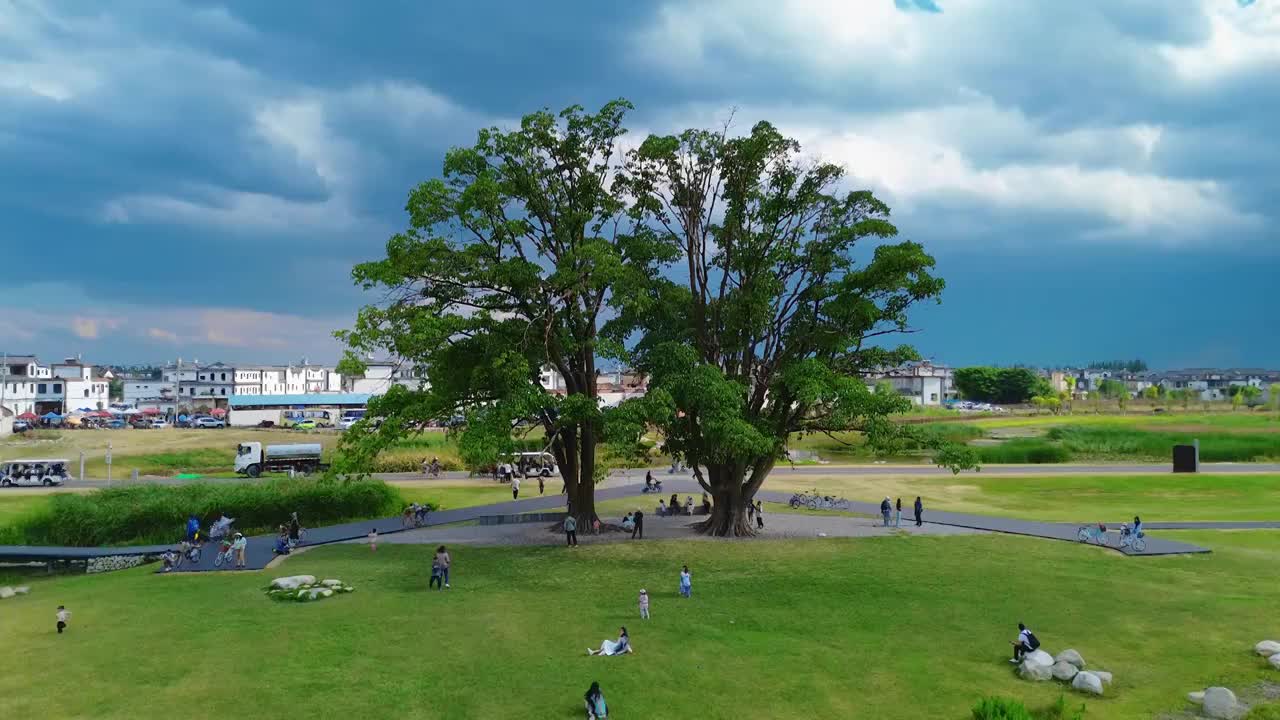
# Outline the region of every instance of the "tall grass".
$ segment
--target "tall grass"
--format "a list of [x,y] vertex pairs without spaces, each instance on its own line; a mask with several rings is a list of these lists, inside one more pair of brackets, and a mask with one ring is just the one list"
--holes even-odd
[[295,511],[306,525],[318,525],[396,514],[402,502],[395,489],[379,481],[332,482],[314,479],[280,479],[257,483],[195,483],[180,486],[138,485],[100,490],[85,494],[53,494],[47,506],[20,517],[11,526],[0,531],[0,543],[83,546],[176,542],[182,535],[187,516],[195,514],[206,528],[221,512],[236,519],[237,528],[247,532],[266,531],[287,520]]
[[1015,438],[996,445],[978,447],[981,462],[988,464],[1048,464],[1069,462],[1073,457],[1065,447],[1037,438]]
[[1190,444],[1197,438],[1200,442],[1200,459],[1206,462],[1246,462],[1280,458],[1280,433],[1265,433],[1213,432],[1193,433],[1144,430],[1122,425],[1095,425],[1051,428],[1046,434],[1047,439],[1059,442],[1072,455],[1090,458],[1108,459],[1119,458],[1169,461],[1174,445]]

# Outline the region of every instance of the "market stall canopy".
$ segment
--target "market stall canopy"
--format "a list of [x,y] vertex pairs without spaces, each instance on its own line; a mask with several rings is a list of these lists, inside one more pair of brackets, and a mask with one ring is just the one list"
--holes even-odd
[[155,415],[162,414],[160,410],[156,408],[147,408],[142,411],[143,414],[151,415]]
[[39,418],[35,413],[27,411],[17,416],[17,419],[22,420],[35,420]]
[[41,419],[51,421],[56,420],[60,420],[63,418],[58,414],[51,411],[42,416],[41,415]]
[[225,415],[227,411],[223,408],[214,408],[209,412],[213,416],[220,416]]

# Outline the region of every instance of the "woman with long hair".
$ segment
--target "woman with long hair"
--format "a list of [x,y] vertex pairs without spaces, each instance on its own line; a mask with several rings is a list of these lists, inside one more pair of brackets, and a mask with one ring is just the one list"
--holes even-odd
[[630,644],[627,630],[624,626],[620,628],[620,634],[617,641],[605,639],[598,650],[589,648],[587,651],[589,655],[611,656],[620,654],[633,652],[632,648]]

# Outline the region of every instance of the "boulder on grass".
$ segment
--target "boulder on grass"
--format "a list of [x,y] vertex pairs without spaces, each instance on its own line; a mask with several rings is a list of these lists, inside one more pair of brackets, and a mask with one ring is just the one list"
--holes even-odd
[[1113,676],[1111,672],[1096,670],[1091,670],[1090,672],[1099,678],[1102,682],[1104,686],[1112,684]]
[[1205,698],[1205,691],[1194,691],[1189,693],[1187,698],[1189,702],[1199,705],[1203,705]]
[[1280,669],[1280,653],[1278,653],[1273,655],[1268,658],[1268,662],[1273,668]]
[[344,583],[340,580],[336,579],[325,579],[320,582],[320,585],[331,588],[337,587],[341,587]]
[[1101,680],[1093,673],[1086,671],[1079,671],[1073,678],[1071,684],[1074,689],[1096,695],[1103,695],[1103,685]]
[[16,594],[12,587],[5,586],[0,588],[0,599],[5,599],[14,597]]
[[1280,652],[1280,642],[1269,640],[1265,640],[1255,644],[1255,651],[1259,656],[1269,657]]
[[1018,669],[1019,676],[1024,679],[1036,681],[1044,681],[1049,680],[1053,677],[1052,670],[1052,657],[1042,651],[1038,650],[1025,655]]
[[1071,663],[1059,659],[1051,668],[1051,672],[1054,679],[1062,681],[1070,681],[1080,672],[1077,666]]
[[1055,662],[1064,662],[1069,663],[1077,668],[1082,670],[1086,667],[1085,662],[1079,652],[1073,649],[1067,649],[1059,653],[1055,658]]
[[315,576],[309,575],[298,575],[274,579],[269,587],[287,590],[291,590],[298,589],[306,585],[314,585],[316,581]]
[[28,586],[18,586],[13,588],[14,592],[18,595],[25,595],[29,593],[30,589]]
[[1239,703],[1233,692],[1229,689],[1222,687],[1210,687],[1205,690],[1202,711],[1208,717],[1217,720],[1235,720],[1243,715],[1245,709]]

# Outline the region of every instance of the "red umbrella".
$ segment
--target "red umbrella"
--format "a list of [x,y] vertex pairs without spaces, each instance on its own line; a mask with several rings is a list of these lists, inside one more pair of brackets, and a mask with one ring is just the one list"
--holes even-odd
[[17,416],[17,419],[22,420],[36,420],[39,416],[32,412],[25,412]]
[[155,415],[162,414],[160,410],[156,408],[147,408],[141,411],[144,414],[151,415]]
[[101,418],[108,418],[112,417],[112,413],[105,411],[97,411],[90,414],[91,416]]
[[209,412],[213,416],[220,416],[225,415],[227,411],[223,408],[214,408]]

